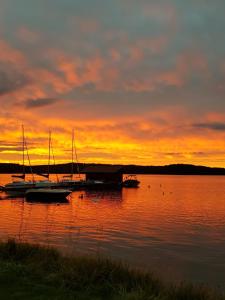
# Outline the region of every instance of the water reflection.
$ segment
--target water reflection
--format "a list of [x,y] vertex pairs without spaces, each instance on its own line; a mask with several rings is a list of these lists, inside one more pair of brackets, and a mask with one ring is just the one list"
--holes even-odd
[[69,204],[69,200],[66,198],[59,199],[55,200],[53,199],[49,199],[45,197],[44,198],[40,197],[41,198],[33,199],[29,199],[25,198],[25,201],[29,203],[35,204],[36,203],[49,204],[53,204],[53,203],[58,205],[63,204]]
[[[9,237],[15,237],[21,240],[41,243],[55,246],[66,252],[87,253],[101,253],[114,258],[123,259],[137,266],[151,269],[163,276],[178,280],[184,279],[223,285],[225,274],[225,200],[224,195],[225,177],[197,176],[150,176],[139,176],[141,183],[140,189],[125,189],[114,191],[74,191],[68,199],[67,204],[51,203],[29,203],[22,197],[9,197],[1,192],[0,211],[0,238],[5,239]],[[8,180],[3,175],[1,181]]]
[[11,191],[9,192],[1,192],[0,195],[0,200],[13,199],[23,199],[24,197],[24,192],[15,191]]
[[79,197],[82,199],[88,199],[88,200],[93,202],[97,202],[101,201],[102,202],[106,201],[109,205],[114,203],[114,201],[117,205],[120,202],[122,202],[122,190],[108,190],[104,191],[84,191]]

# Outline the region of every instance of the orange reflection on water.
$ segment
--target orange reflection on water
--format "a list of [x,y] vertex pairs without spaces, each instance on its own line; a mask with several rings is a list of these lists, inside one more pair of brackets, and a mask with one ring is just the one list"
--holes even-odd
[[[66,252],[87,253],[101,253],[117,258],[126,260],[137,266],[148,267],[163,275],[168,274],[175,279],[186,279],[208,282],[216,284],[221,283],[225,274],[225,261],[224,257],[225,245],[225,200],[224,196],[225,176],[174,176],[144,175],[139,177],[142,185],[137,189],[124,189],[120,191],[74,191],[67,204],[52,204],[28,203],[22,198],[1,200],[0,211],[0,230],[2,238],[15,237],[23,240],[56,246]],[[1,175],[2,182],[9,180],[9,176]],[[7,195],[2,194],[2,199]]]

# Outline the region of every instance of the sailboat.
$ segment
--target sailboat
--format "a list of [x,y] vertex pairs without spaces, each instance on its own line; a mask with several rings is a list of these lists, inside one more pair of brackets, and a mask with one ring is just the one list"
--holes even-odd
[[[71,173],[67,175],[64,175],[62,180],[59,181],[57,185],[58,187],[62,187],[77,188],[82,187],[85,183],[85,181],[80,178],[80,172],[77,155],[76,147],[75,143],[75,139],[74,128],[72,131],[72,135],[71,152]],[[77,171],[79,178],[78,180],[74,179],[74,154],[75,156],[77,167]]]
[[54,182],[50,181],[50,171],[51,153],[51,146],[52,142],[51,137],[51,131],[49,131],[48,149],[48,170],[46,174],[40,173],[36,173],[36,174],[45,178],[46,178],[45,180],[41,180],[35,181],[35,188],[50,188],[55,186],[56,184],[56,182]]
[[[49,132],[49,147],[48,166],[48,170],[47,174],[37,174],[44,177],[48,179],[45,180],[37,181],[36,180],[34,188],[29,189],[25,192],[25,196],[26,200],[31,201],[45,202],[58,201],[64,201],[66,198],[71,192],[70,190],[61,189],[55,188],[58,187],[58,183],[50,181],[49,179],[50,175],[50,170],[51,150],[52,146],[51,139],[51,132]],[[54,154],[53,157],[54,159]]]
[[[22,174],[20,175],[12,175],[13,180],[12,181],[11,183],[6,184],[3,188],[4,191],[9,192],[14,192],[12,191],[19,192],[23,192],[30,188],[32,188],[35,186],[34,179],[31,166],[30,166],[33,179],[32,181],[26,181],[25,164],[25,147],[26,149],[27,155],[29,162],[29,166],[30,164],[30,160],[27,145],[24,132],[24,127],[22,124]],[[19,180],[13,179],[15,178],[21,179]]]

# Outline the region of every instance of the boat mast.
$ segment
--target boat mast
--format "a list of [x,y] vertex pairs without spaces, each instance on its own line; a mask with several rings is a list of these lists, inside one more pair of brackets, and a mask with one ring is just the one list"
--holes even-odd
[[73,141],[74,139],[73,145],[74,143],[75,156],[76,160],[77,168],[78,177],[80,178],[80,172],[79,165],[78,161],[77,152],[75,141],[74,134],[74,129],[73,132]]
[[[56,166],[55,155],[54,154],[52,142],[52,138],[51,137],[50,145],[51,153],[54,165],[54,168]],[[57,172],[56,175],[57,182],[59,182],[59,178]]]
[[33,184],[35,182],[34,178],[34,174],[32,169],[31,162],[28,149],[27,142],[24,136],[24,147],[26,150],[28,162],[29,162],[30,172],[32,174],[32,178]]
[[23,173],[23,178],[25,181],[25,141],[24,130],[24,126],[22,123],[22,157]]
[[49,129],[49,144],[48,151],[49,149],[48,156],[48,172],[47,177],[49,181],[50,170],[50,166],[51,152],[51,132]]
[[72,157],[71,170],[71,179],[73,179],[74,171],[74,129],[73,127],[72,134],[72,154],[71,152]]

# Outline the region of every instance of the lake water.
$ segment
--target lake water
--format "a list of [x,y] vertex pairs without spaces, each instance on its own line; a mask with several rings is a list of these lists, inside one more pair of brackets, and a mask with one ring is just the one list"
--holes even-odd
[[[177,176],[155,175],[141,175],[137,177],[141,182],[140,188],[111,192],[107,191],[96,192],[80,191],[73,192],[67,204],[48,204],[28,203],[22,198],[8,198],[5,193],[1,193],[0,210],[0,238],[5,239],[12,237],[20,240],[56,246],[61,250],[68,253],[80,253],[103,254],[112,258],[125,260],[134,267],[148,268],[167,280],[184,280],[207,283],[213,286],[225,287],[225,176]],[[0,183],[3,184],[10,181],[10,175],[0,175]]]

